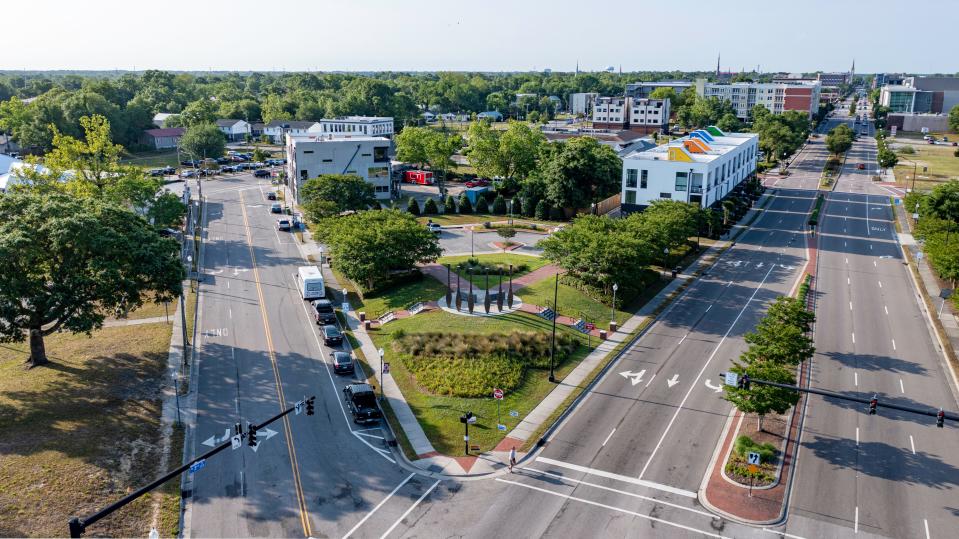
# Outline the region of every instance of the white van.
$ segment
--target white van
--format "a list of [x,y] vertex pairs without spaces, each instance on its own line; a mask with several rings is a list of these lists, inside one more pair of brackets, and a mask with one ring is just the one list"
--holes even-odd
[[325,290],[324,281],[321,272],[317,266],[300,266],[296,277],[297,283],[303,299],[308,300],[316,299],[325,297]]

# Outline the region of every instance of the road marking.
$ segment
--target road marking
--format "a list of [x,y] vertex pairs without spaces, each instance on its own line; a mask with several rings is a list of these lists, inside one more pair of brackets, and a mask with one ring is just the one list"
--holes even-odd
[[378,504],[351,529],[342,537],[345,539],[349,537],[363,524],[402,487],[414,477],[416,476],[416,473],[412,473],[398,485]]
[[776,267],[776,265],[772,265],[769,270],[744,305],[706,361],[677,408],[649,457],[638,478],[642,478],[652,461],[655,457],[664,440],[690,395],[697,385],[699,380],[735,326],[766,281]]
[[591,475],[612,479],[653,489],[659,490],[695,499],[697,496],[697,493],[649,481],[604,471],[574,464],[559,461],[545,457],[538,457],[536,461],[585,473]]
[[655,372],[647,383],[645,387],[649,387],[649,386],[652,382],[656,375],[656,373]]
[[854,331],[852,334],[851,332],[852,342],[854,345],[855,343],[855,336]]
[[878,261],[874,260],[873,259],[874,267],[877,267],[877,262]]
[[423,499],[431,493],[440,482],[440,480],[437,480],[425,491],[407,511],[403,513],[400,517],[381,537],[381,539],[385,538],[421,503]]
[[707,312],[711,309],[712,305],[711,303],[709,306],[707,306],[706,310],[703,312]]
[[669,388],[673,387],[675,384],[679,383],[678,376],[678,374],[674,374],[672,378],[667,380],[667,383]]
[[795,535],[780,531],[767,528],[762,528],[762,530],[768,532],[773,533],[779,535],[788,539],[805,539],[804,537]]
[[381,440],[386,439],[382,436],[381,436],[354,431],[354,434],[358,436],[362,436]]
[[904,386],[902,378],[900,378],[900,385],[901,391],[903,394],[905,393],[904,388]]
[[854,372],[854,385],[857,386],[858,386],[858,372]]
[[230,281],[227,281],[226,283],[228,290],[230,287]]
[[930,539],[931,535],[930,537],[929,527],[927,519],[924,519],[924,524],[926,539]]
[[732,282],[733,281],[729,281],[726,286],[728,287],[731,286]]
[[524,471],[529,471],[538,473],[565,481],[578,484],[627,495],[636,498],[646,500],[651,502],[702,515],[711,518],[715,518],[714,514],[673,503],[663,500],[629,492],[615,489],[581,480],[575,479],[565,476],[528,467],[524,467]]
[[859,435],[859,427],[856,427],[856,431],[855,429],[856,435],[856,444],[858,447],[860,438]]
[[514,481],[498,478],[496,478],[496,481],[513,485],[563,498],[569,500],[578,501],[582,503],[615,511],[682,529],[707,536],[719,539],[723,539],[723,536],[707,531],[694,528],[681,524],[629,510],[600,503],[566,494],[559,493],[538,487],[527,485]]
[[853,309],[853,305],[851,301],[849,303],[849,307],[852,312]]
[[887,306],[884,305],[884,310],[886,315],[889,315]]
[[688,335],[688,333],[681,338],[681,339],[677,345],[678,346],[682,344],[684,342]]
[[849,264],[848,258],[846,256],[845,261],[846,262],[844,263]]
[[895,341],[894,339],[890,340],[892,341],[892,346],[893,350],[896,350],[896,346]]
[[616,430],[616,428],[613,428],[612,430],[603,442],[601,447],[605,447],[605,446]]
[[916,452],[914,443],[914,439],[912,435],[909,435],[910,440],[910,444],[912,452],[915,456]]
[[859,511],[858,506],[856,506],[855,511],[854,529],[854,533],[858,533],[859,515]]
[[882,288],[882,284],[881,281],[878,281],[878,285],[881,289]]
[[[248,248],[250,253],[253,276],[257,291],[261,317],[267,342],[267,350],[275,380],[279,406],[282,411],[287,405],[278,369],[269,321],[266,310],[266,303],[259,277],[251,232],[242,191],[239,196]],[[309,537],[312,533],[308,510],[299,475],[298,462],[292,438],[292,430],[288,415],[283,417],[284,433],[289,452],[301,522],[305,534]]]
[[229,318],[232,319],[232,308],[229,308],[228,311]]

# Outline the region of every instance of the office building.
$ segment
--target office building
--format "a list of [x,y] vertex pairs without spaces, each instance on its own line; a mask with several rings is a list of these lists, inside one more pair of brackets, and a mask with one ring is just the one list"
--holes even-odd
[[627,84],[625,91],[625,96],[635,99],[640,99],[649,98],[652,93],[659,88],[672,88],[677,95],[681,94],[685,90],[693,86],[693,82],[689,81],[660,81],[658,82],[638,82]]
[[765,83],[744,82],[732,83],[711,83],[702,78],[696,81],[697,96],[706,98],[714,97],[731,102],[740,120],[749,120],[752,108],[757,105],[762,105],[774,114],[778,115],[791,110],[802,111],[811,117],[818,113],[821,87],[820,81],[808,81]]
[[295,136],[286,134],[286,149],[288,157],[287,172],[295,199],[299,202],[302,185],[309,179],[325,174],[349,174],[358,176],[373,185],[376,199],[389,199],[394,186],[391,177],[390,140],[384,137],[358,136],[308,135]]
[[348,116],[320,120],[318,134],[339,136],[346,135],[359,135],[392,138],[394,131],[394,119],[390,117]]

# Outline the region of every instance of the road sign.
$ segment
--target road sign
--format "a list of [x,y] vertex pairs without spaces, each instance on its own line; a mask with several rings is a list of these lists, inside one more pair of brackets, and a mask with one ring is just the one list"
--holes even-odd
[[295,411],[295,415],[300,415],[302,412],[305,404],[304,401],[299,401],[295,403],[294,407]]
[[725,385],[736,386],[738,385],[738,374],[734,372],[726,372],[725,375]]
[[518,417],[519,415],[518,411],[512,410],[508,414],[512,417]]
[[206,464],[206,460],[202,459],[194,463],[190,466],[189,470],[191,474],[196,472],[203,468]]
[[390,372],[390,363],[388,362],[384,362],[383,365],[383,374],[389,374]]
[[234,450],[238,449],[241,445],[241,435],[238,434],[231,437],[231,446],[233,450]]
[[493,392],[493,397],[498,400],[500,400],[504,398],[504,393],[502,389],[495,388]]
[[507,429],[506,425],[500,424],[497,425],[498,430],[502,431],[506,431]]
[[478,419],[477,416],[473,415],[474,416],[470,416],[467,420],[467,423],[471,424],[475,424],[476,423]]
[[750,452],[749,451],[747,460],[749,464],[754,465],[758,465],[760,462],[760,457],[759,453],[754,452]]

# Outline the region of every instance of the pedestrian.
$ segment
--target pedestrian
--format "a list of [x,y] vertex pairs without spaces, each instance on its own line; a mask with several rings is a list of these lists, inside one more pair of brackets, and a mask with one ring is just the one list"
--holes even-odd
[[513,446],[510,451],[509,456],[509,472],[512,473],[513,471],[513,467],[515,466],[516,462],[516,453],[515,446]]

